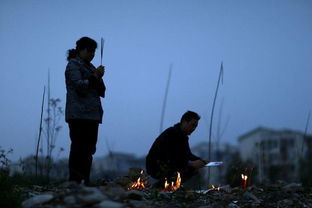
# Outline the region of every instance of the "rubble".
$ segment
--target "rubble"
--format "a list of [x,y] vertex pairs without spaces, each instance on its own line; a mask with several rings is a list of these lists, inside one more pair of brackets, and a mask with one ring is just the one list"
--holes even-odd
[[48,202],[54,198],[55,197],[51,194],[44,194],[40,195],[34,196],[33,197],[26,200],[22,203],[22,207],[26,208],[30,208],[38,205],[41,204]]
[[312,208],[312,189],[302,187],[301,184],[278,184],[263,186],[251,186],[244,189],[240,187],[220,186],[220,188],[201,190],[186,190],[183,187],[174,192],[165,192],[162,190],[149,187],[141,191],[137,190],[128,190],[128,184],[135,180],[134,174],[131,178],[127,176],[123,179],[119,178],[113,181],[107,181],[103,183],[96,184],[91,187],[68,182],[61,184],[47,187],[41,186],[34,186],[30,189],[25,189],[26,200],[22,204],[22,208],[29,208],[33,207],[40,208],[50,208],[54,207],[63,208],[85,207],[94,208],[154,208],[158,207],[167,208],[190,208],[197,207],[204,208],[216,208],[223,207],[227,208],[272,207],[301,207]]

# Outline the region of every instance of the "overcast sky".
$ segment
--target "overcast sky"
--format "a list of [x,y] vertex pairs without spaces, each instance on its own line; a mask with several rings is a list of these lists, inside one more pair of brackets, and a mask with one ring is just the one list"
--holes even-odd
[[[5,149],[13,148],[14,152],[9,157],[14,160],[34,153],[40,119],[40,110],[43,87],[47,84],[48,68],[51,75],[51,97],[61,99],[61,105],[64,109],[66,94],[64,72],[66,65],[66,51],[75,47],[75,41],[84,36],[89,36],[99,42],[102,36],[105,40],[104,58],[103,62],[106,67],[105,81],[107,88],[106,96],[102,101],[104,112],[104,120],[100,128],[96,157],[107,153],[107,143],[113,151],[122,151],[142,156],[147,153],[152,143],[159,133],[161,111],[170,63],[173,67],[164,122],[164,129],[178,122],[184,111],[193,110],[200,114],[202,118],[197,130],[190,137],[191,146],[208,140],[211,110],[221,62],[224,66],[224,78],[217,99],[212,133],[216,135],[218,122],[223,129],[228,123],[221,141],[237,144],[237,137],[260,126],[277,129],[290,129],[304,131],[308,114],[312,107],[312,56],[312,1],[306,0],[170,0],[95,0],[91,1],[31,0],[0,0],[0,60],[1,66],[0,101],[0,145]],[[63,116],[61,123],[62,129],[56,141],[57,150],[62,146],[65,150],[59,157],[67,157],[69,146],[68,127]],[[99,49],[92,63],[96,66],[100,65]]]

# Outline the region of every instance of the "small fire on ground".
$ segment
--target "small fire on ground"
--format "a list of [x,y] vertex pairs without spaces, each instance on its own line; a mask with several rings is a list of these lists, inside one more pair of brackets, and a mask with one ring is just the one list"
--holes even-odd
[[140,173],[142,175],[136,180],[138,181],[133,182],[133,183],[129,188],[128,186],[128,190],[140,190],[140,191],[144,189],[145,189],[147,181],[144,181],[142,176],[144,172],[142,169]]
[[164,189],[165,192],[171,192],[175,191],[181,187],[181,177],[179,172],[177,172],[177,178],[175,182],[173,181],[168,183],[167,179],[165,180]]
[[212,184],[210,189],[207,191],[220,191],[221,187],[220,189],[220,186],[216,187]]

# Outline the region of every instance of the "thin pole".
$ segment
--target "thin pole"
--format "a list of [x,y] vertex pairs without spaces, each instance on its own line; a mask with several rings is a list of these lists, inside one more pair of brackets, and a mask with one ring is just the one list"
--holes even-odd
[[308,116],[306,123],[305,130],[304,132],[302,145],[301,150],[301,158],[304,150],[304,144],[306,141],[307,134],[310,118],[310,113],[309,111]]
[[50,68],[48,71],[48,101],[47,105],[48,105],[47,109],[48,113],[47,124],[47,148],[46,167],[46,175],[48,179],[49,177],[50,172],[51,158],[50,152],[51,144],[51,123],[50,100],[51,99],[50,96]]
[[36,149],[36,155],[35,159],[36,165],[36,175],[37,177],[38,164],[38,160],[39,146],[41,137],[42,127],[42,123],[43,113],[44,105],[45,89],[45,85],[44,88],[42,100],[41,111],[40,121],[39,132],[37,144]]
[[161,115],[160,130],[159,129],[160,133],[163,131],[163,124],[164,118],[166,107],[167,100],[169,88],[170,83],[171,79],[172,70],[173,66],[174,65],[170,64],[168,78],[165,91],[165,94],[163,102],[162,110]]
[[47,129],[47,156],[49,156],[50,144],[50,118],[51,120],[50,113],[50,68],[48,71],[48,98],[47,102],[48,106],[47,112],[48,111]]
[[[211,158],[211,140],[212,130],[213,118],[215,105],[217,96],[220,83],[221,77],[222,79],[222,84],[223,82],[223,62],[221,62],[220,73],[219,71],[219,76],[216,89],[215,93],[214,98],[212,109],[212,111],[210,119],[209,138],[209,150],[208,159],[210,162]],[[208,167],[208,185],[210,182],[210,167]]]

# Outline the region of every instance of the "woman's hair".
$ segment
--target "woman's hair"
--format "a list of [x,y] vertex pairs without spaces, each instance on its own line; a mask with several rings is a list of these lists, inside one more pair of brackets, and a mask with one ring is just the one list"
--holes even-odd
[[67,58],[67,62],[68,61],[73,58],[74,58],[79,54],[77,53],[81,50],[87,49],[89,51],[95,51],[95,50],[97,47],[97,42],[92,39],[88,37],[83,37],[76,41],[76,47],[77,48],[68,50]]

